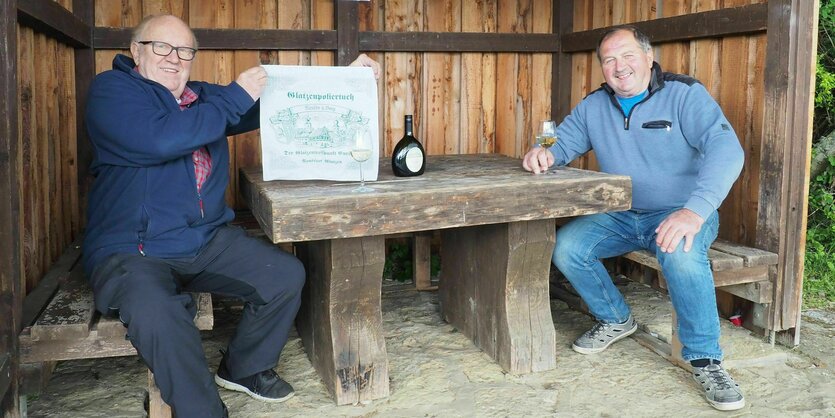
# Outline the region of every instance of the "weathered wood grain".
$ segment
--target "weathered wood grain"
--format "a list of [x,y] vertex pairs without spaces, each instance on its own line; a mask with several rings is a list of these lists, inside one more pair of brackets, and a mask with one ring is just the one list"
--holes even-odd
[[381,159],[379,180],[371,183],[378,192],[365,194],[351,193],[356,184],[349,182],[308,181],[263,181],[259,169],[243,170],[241,190],[254,214],[274,243],[377,235],[478,225],[483,224],[564,217],[613,210],[627,209],[631,202],[631,184],[628,177],[566,168],[555,169],[551,174],[535,176],[521,169],[521,160],[495,155],[470,155],[430,156],[425,174],[419,177],[401,178],[393,176],[388,159]]
[[72,271],[71,275],[68,281],[62,285],[36,322],[31,328],[31,336],[36,340],[80,339],[85,337],[89,334],[95,310],[93,303],[93,296],[92,291],[83,276],[83,273],[80,268]]
[[[811,118],[814,83],[815,61],[817,25],[817,3],[798,0],[768,1],[768,25],[764,83],[763,122],[762,128],[763,139],[760,175],[756,247],[779,253],[779,259],[774,280],[776,298],[772,305],[774,330],[784,330],[796,327],[799,321],[802,289],[809,174],[809,152],[811,137]],[[796,345],[797,333],[791,338]]]
[[384,236],[368,237],[307,242],[297,245],[297,254],[306,266],[308,277],[302,297],[302,305],[297,318],[297,327],[311,362],[338,405],[355,404],[389,396],[388,366],[382,325],[381,302],[382,275],[385,259]]
[[717,239],[711,246],[712,249],[733,255],[742,258],[745,266],[748,267],[759,265],[771,265],[779,263],[777,254],[767,251],[762,250],[733,243],[725,240]]
[[555,335],[549,304],[548,281],[550,261],[555,241],[555,227],[552,219],[488,225],[442,231],[442,278],[440,282],[440,298],[444,318],[500,364],[508,372],[518,374],[554,369],[556,358]]

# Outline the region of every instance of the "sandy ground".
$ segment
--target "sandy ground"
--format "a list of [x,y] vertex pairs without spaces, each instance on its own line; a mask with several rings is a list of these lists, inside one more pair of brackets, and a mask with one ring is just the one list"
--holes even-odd
[[[390,370],[391,396],[362,405],[336,407],[305,355],[300,340],[294,335],[288,343],[276,370],[296,388],[296,396],[283,404],[265,404],[238,393],[221,390],[221,394],[233,417],[525,417],[556,416],[577,417],[598,416],[788,416],[835,417],[835,312],[813,311],[804,314],[800,348],[771,347],[745,330],[724,322],[722,344],[726,352],[726,364],[746,394],[747,406],[738,412],[724,413],[713,410],[706,402],[690,375],[631,339],[623,340],[601,354],[585,356],[571,351],[570,342],[593,324],[591,318],[568,308],[563,302],[554,299],[551,304],[557,337],[557,366],[554,370],[521,376],[509,375],[441,318],[436,292],[415,292],[410,286],[387,283],[383,290],[383,316]],[[62,362],[42,395],[28,399],[28,417],[144,417],[143,403],[147,370],[137,357]],[[666,296],[638,285],[628,285],[625,292],[641,325],[665,338],[669,336],[670,305]],[[216,303],[216,329],[204,334],[204,345],[212,371],[221,359],[218,350],[225,345],[235,325],[239,311],[235,305]]]

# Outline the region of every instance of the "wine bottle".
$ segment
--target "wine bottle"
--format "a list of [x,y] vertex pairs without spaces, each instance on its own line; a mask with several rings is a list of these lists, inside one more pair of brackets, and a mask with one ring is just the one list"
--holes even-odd
[[412,115],[405,115],[405,132],[403,137],[396,145],[392,154],[392,169],[394,174],[401,177],[416,176],[423,174],[425,169],[426,162],[426,158],[423,146],[414,136]]

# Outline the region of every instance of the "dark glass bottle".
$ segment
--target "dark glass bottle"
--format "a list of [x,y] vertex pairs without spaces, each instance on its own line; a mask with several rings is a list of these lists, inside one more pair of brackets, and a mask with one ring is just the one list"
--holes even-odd
[[394,174],[401,177],[416,176],[423,174],[426,166],[426,157],[424,149],[419,141],[413,136],[413,124],[412,115],[405,115],[405,133],[401,140],[396,144],[392,154],[392,169]]

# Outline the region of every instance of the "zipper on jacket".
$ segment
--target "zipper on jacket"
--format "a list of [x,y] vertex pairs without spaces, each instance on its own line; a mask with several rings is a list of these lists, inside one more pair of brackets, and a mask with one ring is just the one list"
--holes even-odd
[[202,196],[200,192],[198,192],[198,201],[201,215],[201,219],[205,218],[204,213],[204,206]]
[[147,255],[145,253],[144,250],[144,245],[141,239],[138,245],[138,250],[139,252],[143,257]]

